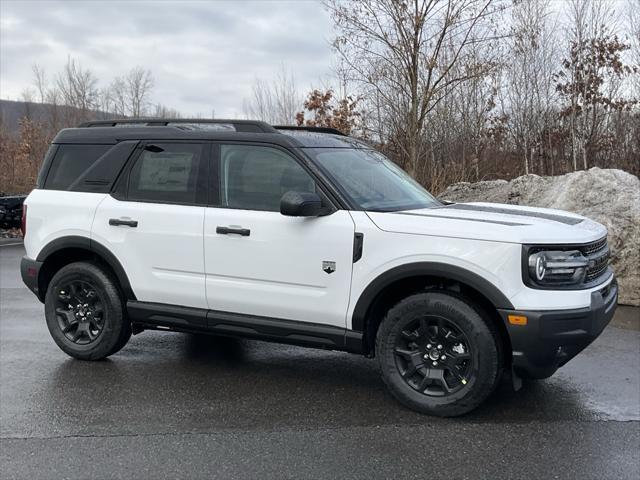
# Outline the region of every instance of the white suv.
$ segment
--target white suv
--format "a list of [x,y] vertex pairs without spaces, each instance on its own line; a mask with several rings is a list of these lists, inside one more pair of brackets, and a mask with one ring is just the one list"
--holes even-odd
[[65,353],[83,360],[98,360],[119,351],[133,334],[152,329],[247,337],[377,356],[383,378],[392,394],[410,409],[450,417],[473,410],[491,393],[504,370],[511,372],[516,387],[520,377],[543,378],[551,375],[597,337],[611,319],[617,304],[617,285],[610,267],[605,227],[580,216],[552,210],[480,203],[442,204],[394,164],[367,145],[333,130],[272,126],[256,121],[127,120],[91,123],[61,131],[53,141],[39,176],[38,185],[25,200],[24,221],[26,255],[21,268],[23,280],[45,305],[46,322],[54,340]]

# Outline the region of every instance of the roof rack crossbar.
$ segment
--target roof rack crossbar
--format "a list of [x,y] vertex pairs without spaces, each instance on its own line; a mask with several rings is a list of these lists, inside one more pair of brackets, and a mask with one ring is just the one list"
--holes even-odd
[[342,132],[336,128],[326,127],[299,126],[274,125],[273,127],[277,130],[290,130],[307,131],[311,132],[333,134],[343,136],[347,136]]

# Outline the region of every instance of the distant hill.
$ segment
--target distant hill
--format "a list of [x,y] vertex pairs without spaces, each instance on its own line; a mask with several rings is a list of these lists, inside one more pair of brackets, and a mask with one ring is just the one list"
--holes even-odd
[[[6,100],[0,99],[0,125],[2,125],[11,133],[16,133],[19,129],[19,120],[26,116],[36,121],[49,122],[51,117],[51,112],[54,106],[50,104],[45,104],[30,102]],[[73,107],[63,106],[56,106],[59,120],[64,124],[64,119],[79,117],[79,110]],[[88,120],[92,120],[113,118],[116,116],[105,112],[95,111]]]

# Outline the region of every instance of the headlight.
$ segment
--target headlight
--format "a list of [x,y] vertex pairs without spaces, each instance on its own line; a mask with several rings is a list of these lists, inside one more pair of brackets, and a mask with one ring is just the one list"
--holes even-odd
[[529,255],[528,263],[529,275],[532,281],[537,284],[543,286],[566,285],[574,285],[582,283],[584,279],[586,270],[589,262],[579,250],[569,250],[567,251],[540,251]]

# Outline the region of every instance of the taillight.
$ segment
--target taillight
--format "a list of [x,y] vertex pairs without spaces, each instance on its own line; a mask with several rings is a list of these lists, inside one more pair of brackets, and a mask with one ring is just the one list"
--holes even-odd
[[23,237],[23,239],[26,235],[27,209],[27,205],[23,204],[22,209],[21,227],[20,227]]

